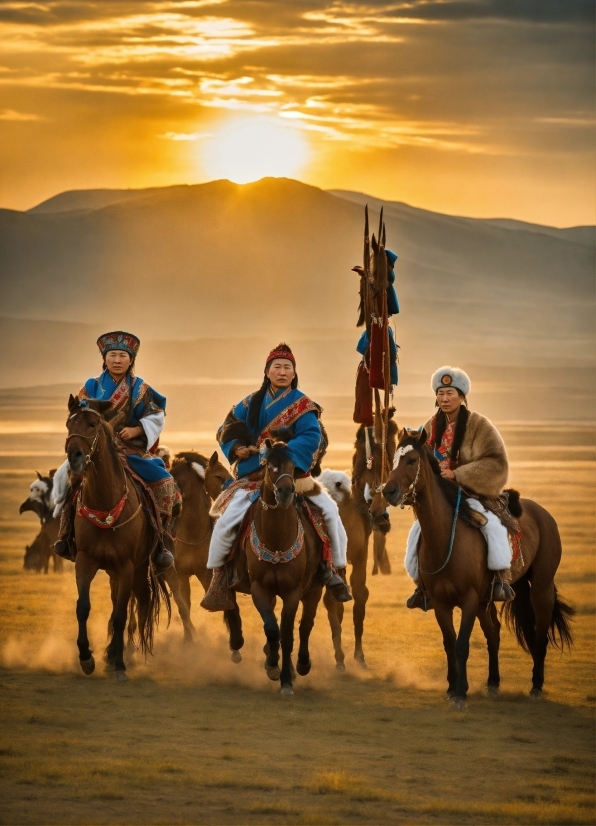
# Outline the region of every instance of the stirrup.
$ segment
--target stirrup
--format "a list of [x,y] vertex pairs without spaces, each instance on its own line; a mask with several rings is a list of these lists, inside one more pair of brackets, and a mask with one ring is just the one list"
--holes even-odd
[[493,584],[491,598],[492,602],[507,602],[511,601],[516,597],[515,592],[507,582],[499,579],[496,579]]
[[422,588],[418,586],[406,602],[406,607],[410,609],[419,608],[425,612],[429,610],[430,607],[432,607],[430,599]]
[[152,558],[155,566],[159,572],[164,571],[173,566],[175,561],[172,553],[163,547],[161,549],[155,552]]
[[72,552],[69,544],[67,539],[58,539],[54,544],[53,548],[55,553],[60,557],[69,561],[74,562],[75,560],[75,556]]

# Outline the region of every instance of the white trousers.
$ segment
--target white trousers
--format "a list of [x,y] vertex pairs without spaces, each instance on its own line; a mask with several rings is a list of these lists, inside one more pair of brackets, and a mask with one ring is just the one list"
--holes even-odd
[[[508,532],[496,515],[485,509],[476,499],[467,499],[468,503],[471,508],[483,514],[487,519],[487,523],[480,528],[486,540],[488,549],[487,568],[492,571],[504,570],[511,566],[512,552],[508,536]],[[420,524],[416,519],[411,528],[407,542],[404,564],[406,571],[415,582],[419,581],[418,547],[421,534]]]
[[[241,522],[251,502],[250,494],[240,489],[234,495],[223,514],[216,520],[210,543],[207,568],[212,569],[223,565],[232,545]],[[330,539],[331,553],[334,566],[341,569],[347,565],[347,535],[340,518],[337,503],[324,491],[316,495],[308,497],[310,501],[321,509]]]

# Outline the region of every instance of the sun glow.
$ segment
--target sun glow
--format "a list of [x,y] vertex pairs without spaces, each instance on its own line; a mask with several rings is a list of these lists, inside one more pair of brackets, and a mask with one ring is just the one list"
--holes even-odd
[[266,176],[295,176],[308,161],[310,154],[310,148],[307,141],[298,129],[279,124],[269,118],[252,118],[243,120],[236,120],[227,124],[214,134],[213,138],[202,146],[202,159],[207,172],[212,178],[225,178],[240,184],[252,182]]

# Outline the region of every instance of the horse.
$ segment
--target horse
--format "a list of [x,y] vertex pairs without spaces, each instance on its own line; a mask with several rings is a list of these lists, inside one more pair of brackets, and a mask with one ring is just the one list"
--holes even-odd
[[[354,658],[363,668],[367,668],[362,642],[366,609],[369,593],[367,585],[368,544],[373,532],[374,564],[383,574],[389,574],[391,570],[386,550],[385,538],[391,527],[385,504],[380,493],[382,456],[382,431],[378,424],[374,428],[361,425],[357,431],[352,466],[352,480],[346,474],[325,470],[319,478],[337,504],[348,538],[347,558],[352,567],[350,582],[353,599],[353,617],[355,641]],[[323,598],[330,624],[337,670],[345,670],[345,656],[342,646],[342,625],[344,610],[343,604],[335,602],[327,592]],[[393,420],[394,408],[390,412],[389,425],[386,438],[386,463],[385,474],[389,472],[395,451],[397,438],[397,426]]]
[[[182,513],[176,524],[176,570],[182,596],[189,609],[191,604],[190,577],[196,576],[206,592],[211,580],[212,572],[206,568],[209,547],[214,521],[209,512],[213,501],[219,496],[224,485],[231,477],[229,472],[219,460],[216,450],[209,459],[195,452],[177,453],[172,465],[171,472],[181,492],[183,501]],[[239,609],[236,603],[234,609],[223,612],[224,620],[228,629],[231,657],[234,662],[241,662],[240,650],[244,643]],[[230,597],[235,601],[235,593]]]
[[[457,484],[441,477],[438,462],[426,443],[427,435],[423,428],[422,432],[407,430],[400,431],[395,466],[383,488],[384,498],[393,506],[411,504],[420,524],[419,568],[422,582],[434,605],[435,616],[442,632],[447,661],[448,695],[456,708],[464,708],[468,689],[467,670],[470,637],[477,617],[486,638],[489,658],[487,687],[490,695],[498,694],[500,686],[499,660],[500,626],[494,602],[490,599],[493,574],[488,570],[485,540],[478,528],[478,512],[471,509]],[[504,606],[505,619],[521,645],[533,658],[531,697],[541,697],[544,681],[544,665],[548,644],[561,648],[570,647],[573,641],[569,620],[575,611],[559,597],[554,579],[561,558],[562,548],[557,523],[548,511],[530,499],[520,499],[516,491],[509,491],[511,514],[517,518],[521,529],[521,549],[513,568],[512,585],[516,598]],[[461,608],[461,625],[456,635],[453,622],[454,607]]]
[[[264,649],[266,654],[265,669],[269,678],[280,682],[282,696],[293,696],[293,683],[295,675],[292,659],[295,619],[299,602],[303,605],[299,629],[300,642],[296,667],[297,674],[303,676],[309,673],[312,665],[308,645],[323,587],[315,580],[321,558],[321,541],[309,519],[297,503],[293,464],[285,441],[265,439],[264,474],[259,497],[250,516],[250,529],[240,541],[242,549],[246,556],[251,594],[254,604],[262,618],[267,642]],[[281,614],[281,630],[274,612],[276,597],[280,597],[283,603]],[[281,643],[282,665],[279,669],[279,653]]]
[[115,442],[113,430],[103,415],[111,409],[110,401],[90,401],[81,407],[78,398],[71,395],[68,404],[66,451],[70,470],[82,477],[74,526],[76,547],[75,570],[78,593],[76,612],[79,629],[77,641],[81,670],[88,676],[95,670],[95,661],[88,641],[87,622],[90,611],[90,586],[99,568],[109,574],[113,610],[108,627],[109,642],[105,652],[106,663],[114,668],[114,677],[118,682],[127,680],[124,658],[124,634],[129,608],[132,620],[133,607],[129,604],[133,595],[136,608],[135,628],[139,647],[145,656],[152,651],[154,631],[159,621],[162,600],[170,617],[169,595],[161,578],[157,576],[150,559],[158,538],[136,488],[129,480]]
[[24,569],[29,570],[43,571],[46,575],[49,570],[49,563],[52,558],[54,572],[59,573],[63,571],[63,560],[54,551],[54,544],[58,537],[59,520],[53,517],[53,510],[55,505],[52,495],[54,470],[50,470],[46,478],[37,471],[37,479],[30,486],[30,496],[20,505],[19,514],[29,511],[35,512],[41,522],[41,529],[31,545],[27,545],[24,558]]

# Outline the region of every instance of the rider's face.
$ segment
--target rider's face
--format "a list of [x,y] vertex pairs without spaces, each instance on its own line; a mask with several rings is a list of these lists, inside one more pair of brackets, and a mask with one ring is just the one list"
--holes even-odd
[[276,391],[282,388],[289,387],[295,375],[294,367],[291,361],[287,359],[274,359],[268,367],[266,374],[270,381],[272,389]]
[[125,374],[131,363],[131,356],[126,351],[118,350],[111,350],[106,353],[105,358],[106,365],[109,372],[114,378],[121,378]]
[[451,387],[449,388],[440,388],[437,392],[437,399],[440,409],[451,419],[458,411],[462,403],[463,399],[455,388]]

